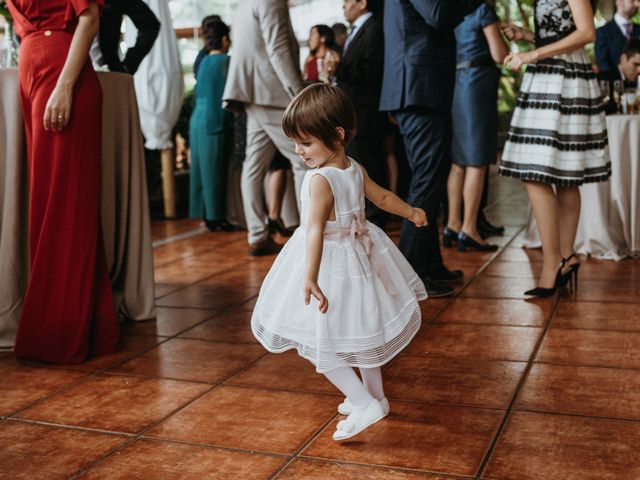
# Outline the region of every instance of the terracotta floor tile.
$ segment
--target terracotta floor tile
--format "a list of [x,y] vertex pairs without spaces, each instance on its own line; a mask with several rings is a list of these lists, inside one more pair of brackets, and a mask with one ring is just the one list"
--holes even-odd
[[405,351],[408,354],[428,355],[439,357],[457,357],[500,360],[523,361],[527,362],[543,329],[530,327],[501,326],[491,325],[437,324],[428,326],[417,335]]
[[326,393],[340,395],[340,393],[323,375],[316,373],[315,368],[309,361],[299,356],[294,349],[280,354],[268,354],[250,367],[228,381],[229,384],[311,392]]
[[52,423],[128,433],[138,433],[191,401],[210,387],[207,385],[159,379],[148,379],[115,375],[100,375],[90,379],[21,412],[18,416],[22,418],[44,421]]
[[99,356],[90,358],[87,362],[81,364],[75,365],[64,366],[65,369],[85,371],[95,371],[104,369],[113,366],[157,345],[166,339],[161,337],[157,337],[148,335],[143,336],[137,335],[129,335],[122,333],[120,339],[120,347],[119,351],[113,354]]
[[258,343],[251,330],[251,311],[239,308],[234,308],[233,310],[216,314],[209,320],[181,334],[180,338],[190,338],[221,342],[238,343]]
[[118,436],[78,430],[52,427],[11,421],[0,421],[0,477],[14,480],[57,479],[64,480],[70,478],[72,474],[126,442],[126,438]]
[[561,413],[635,420],[640,420],[640,370],[632,370],[535,364],[529,374],[516,406],[517,409],[554,413]]
[[220,279],[218,275],[207,281],[195,284],[167,295],[157,301],[158,306],[188,307],[197,306],[202,308],[222,310],[240,303],[253,297],[259,292],[259,287],[250,287],[240,283],[227,283]]
[[422,316],[422,322],[425,323],[429,322],[443,307],[451,302],[451,298],[430,298],[426,300],[421,302],[420,301],[420,305]]
[[451,403],[474,406],[501,408],[506,409],[511,401],[517,385],[525,369],[526,363],[486,361],[471,359],[436,358],[401,355],[389,368],[384,370],[384,387],[387,398],[416,401],[425,401]]
[[292,454],[312,435],[320,429],[335,413],[339,400],[334,397],[304,393],[266,390],[228,386],[223,386],[214,390],[149,432],[148,436],[167,439],[182,440],[198,443],[285,454]]
[[329,426],[302,452],[302,456],[382,466],[407,468],[437,473],[460,475],[473,475],[478,468],[504,413],[499,411],[395,401],[389,416],[367,429],[351,442],[338,443],[331,439],[339,417]]
[[640,281],[640,269],[634,266],[634,261],[629,259],[620,261],[597,260],[597,259],[581,257],[581,266],[579,272],[579,280],[598,280],[636,282]]
[[579,302],[570,298],[561,300],[550,328],[571,328],[605,330],[640,331],[640,308],[639,304],[620,303]]
[[117,367],[113,371],[124,373],[214,383],[219,382],[267,353],[261,345],[245,345],[239,346],[235,344],[218,343],[187,339],[172,339],[155,348]]
[[121,323],[121,331],[128,334],[162,336],[173,336],[183,331],[188,329],[214,315],[215,311],[211,310],[180,308],[165,308],[159,307],[157,310],[157,318],[152,320],[129,322]]
[[541,263],[532,263],[521,261],[493,261],[483,272],[483,274],[489,276],[516,278],[524,278],[526,279],[537,278],[540,272]]
[[496,260],[498,261],[521,262],[526,262],[533,263],[542,262],[542,249],[529,249],[513,247],[508,247],[502,251]]
[[201,234],[196,236],[170,243],[157,246],[153,249],[154,265],[156,268],[183,259],[189,258],[212,250],[218,247],[220,242],[212,241],[207,234]]
[[484,478],[496,479],[541,480],[557,479],[568,480],[632,480],[640,478],[640,449],[637,448],[640,443],[640,423],[523,412],[514,412],[500,438],[488,464]]
[[576,294],[573,294],[578,301],[607,302],[626,302],[640,304],[640,282],[600,280],[583,280],[579,277],[579,287]]
[[173,220],[162,222],[152,222],[151,226],[152,240],[155,241],[177,235],[186,232],[198,229],[202,227],[202,221],[198,219],[173,219]]
[[528,326],[539,327],[544,326],[552,311],[552,304],[548,302],[529,301],[525,302],[513,299],[494,299],[490,301],[476,298],[458,298],[453,301],[435,321],[439,323],[493,324],[497,325]]
[[[479,277],[474,279],[463,291],[459,297],[492,298],[503,298],[528,299],[531,298],[523,294],[524,292],[536,286],[536,281],[533,277],[528,279],[522,278],[515,278],[493,277],[485,275]],[[554,299],[545,299],[547,303],[552,303]],[[540,303],[540,299],[535,299],[536,303]]]
[[556,328],[548,331],[535,361],[546,363],[627,368],[640,368],[640,333],[634,332],[618,332],[587,330],[573,330]]
[[128,480],[132,479],[167,480],[268,480],[286,462],[286,457],[253,454],[201,446],[175,444],[149,440],[139,440],[129,445],[79,478],[86,480]]
[[12,356],[8,356],[0,360],[0,415],[6,416],[31,403],[47,396],[59,389],[78,382],[88,374],[48,368],[41,368],[30,366],[17,360]]
[[387,468],[372,467],[355,465],[351,465],[340,463],[329,463],[325,461],[302,459],[296,459],[280,474],[276,478],[279,480],[326,480],[330,479],[341,480],[447,480],[451,478],[442,476],[423,473],[394,470]]

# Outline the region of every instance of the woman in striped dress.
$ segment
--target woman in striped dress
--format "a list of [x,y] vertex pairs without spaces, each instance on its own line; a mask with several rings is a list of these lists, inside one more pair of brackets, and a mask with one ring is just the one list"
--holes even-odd
[[537,287],[524,293],[533,296],[550,296],[577,274],[579,263],[573,252],[581,201],[578,186],[588,182],[607,181],[612,171],[608,155],[604,106],[595,74],[583,47],[595,39],[592,4],[587,0],[538,0],[535,5],[535,34],[513,25],[504,26],[504,34],[511,40],[524,40],[536,43],[535,51],[511,53],[503,63],[516,71],[527,65],[499,171],[503,175],[520,179],[525,183],[542,242],[543,264]]

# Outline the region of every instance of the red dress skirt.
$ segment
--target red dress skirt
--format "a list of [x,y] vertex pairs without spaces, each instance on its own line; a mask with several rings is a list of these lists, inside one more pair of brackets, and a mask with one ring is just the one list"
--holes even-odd
[[73,33],[65,30],[40,30],[27,33],[22,39],[19,70],[21,102],[25,121],[30,184],[29,238],[30,254],[30,274],[15,346],[16,356],[63,364],[83,362],[89,356],[116,352],[118,341],[118,329],[107,268],[100,222],[100,180],[102,91],[96,75],[88,61],[75,83],[69,124],[61,132],[45,131],[43,124],[44,111],[68,54]]

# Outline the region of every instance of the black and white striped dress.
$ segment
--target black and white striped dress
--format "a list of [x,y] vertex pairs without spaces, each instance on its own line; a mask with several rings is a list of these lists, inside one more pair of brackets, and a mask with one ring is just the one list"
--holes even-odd
[[[573,52],[541,60],[537,64],[527,66],[521,87],[499,170],[500,174],[528,181],[535,181],[562,186],[573,186],[591,182],[607,181],[611,173],[611,165],[609,160],[604,106],[597,80],[588,57],[582,48]],[[567,0],[538,0],[535,7],[536,35],[536,47],[552,43],[566,36],[576,29]]]

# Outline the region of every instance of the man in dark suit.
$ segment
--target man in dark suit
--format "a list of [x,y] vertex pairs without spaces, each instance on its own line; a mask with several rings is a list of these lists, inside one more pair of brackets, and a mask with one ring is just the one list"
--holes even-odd
[[[338,85],[352,101],[356,109],[357,121],[356,135],[346,147],[346,153],[364,166],[370,178],[383,187],[388,188],[388,177],[384,141],[388,123],[386,113],[379,111],[380,96],[384,64],[384,35],[382,26],[376,18],[380,13],[381,4],[380,0],[345,0],[343,5],[345,17],[352,27],[350,33],[345,42],[340,62],[337,66],[335,73]],[[383,229],[387,215],[371,204],[367,204],[367,217]]]
[[[132,75],[136,72],[141,62],[151,49],[159,32],[160,24],[153,12],[143,0],[106,0],[100,21],[100,27],[98,37],[104,63],[108,65],[110,71],[128,73]],[[119,49],[121,33],[121,27],[123,16],[128,16],[137,28],[138,32],[135,45],[127,50],[125,58],[121,61],[119,55]]]
[[454,289],[449,285],[462,279],[463,271],[450,271],[444,266],[439,243],[437,217],[446,188],[446,181],[450,166],[451,121],[450,116],[455,81],[456,51],[454,28],[467,15],[480,5],[483,0],[386,0],[384,12],[385,63],[380,109],[393,112],[398,122],[403,139],[412,174],[408,203],[426,209],[429,225],[419,229],[405,220],[402,230],[400,248],[418,274],[425,280],[429,295],[433,297],[451,295]]
[[635,16],[638,10],[639,0],[616,0],[616,12],[612,20],[596,30],[595,50],[596,58],[596,62],[599,68],[599,78],[603,80],[609,80],[611,81],[621,79],[618,67],[622,53],[629,41],[633,39],[640,38],[640,25],[633,23],[631,19]]

